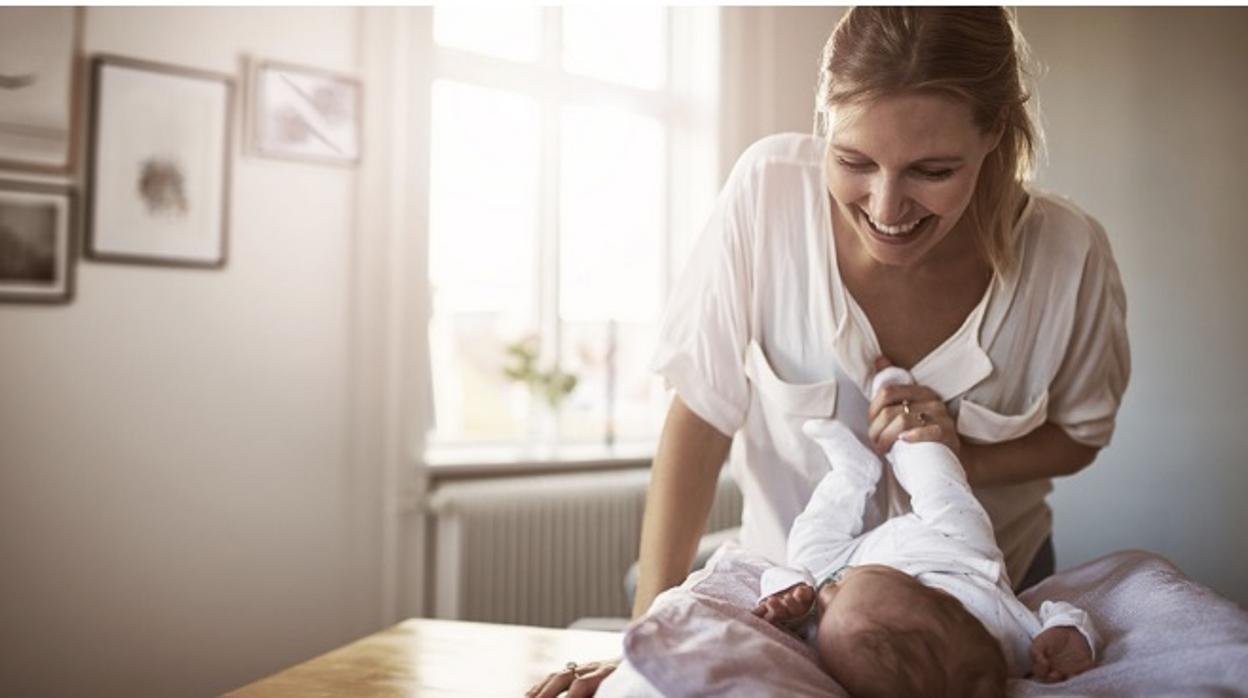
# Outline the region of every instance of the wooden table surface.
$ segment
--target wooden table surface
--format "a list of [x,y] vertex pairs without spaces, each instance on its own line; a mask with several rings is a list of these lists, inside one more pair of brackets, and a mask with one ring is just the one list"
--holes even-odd
[[621,655],[621,633],[557,629],[425,619],[411,619],[226,694],[236,698],[348,696],[424,697],[435,696],[521,696],[533,683],[570,661],[587,662]]

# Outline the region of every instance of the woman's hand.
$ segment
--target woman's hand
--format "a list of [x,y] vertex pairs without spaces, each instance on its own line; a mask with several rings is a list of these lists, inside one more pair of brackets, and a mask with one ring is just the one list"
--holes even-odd
[[568,698],[584,698],[595,694],[599,686],[618,666],[620,659],[614,659],[578,664],[570,662],[562,671],[551,673],[543,681],[529,689],[525,694],[526,698],[554,698],[566,690]]
[[[898,438],[911,442],[936,442],[945,444],[956,455],[961,456],[962,445],[953,420],[944,402],[934,390],[922,385],[895,385],[884,387],[870,403],[868,415],[869,425],[868,436],[879,454],[887,454]],[[876,371],[892,365],[887,358],[881,357],[876,362]]]

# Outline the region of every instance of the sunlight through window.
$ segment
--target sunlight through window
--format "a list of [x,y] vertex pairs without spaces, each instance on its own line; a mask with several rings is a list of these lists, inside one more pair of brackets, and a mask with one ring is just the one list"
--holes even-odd
[[563,11],[563,65],[568,72],[645,89],[659,89],[666,81],[666,13],[663,7],[642,8],[593,6],[566,7]]
[[441,80],[433,86],[433,129],[430,196],[430,276],[434,297],[431,336],[434,365],[434,387],[439,430],[450,438],[492,440],[520,437],[524,430],[527,402],[497,369],[507,339],[533,333],[536,327],[534,260],[537,238],[539,112],[537,102],[530,97]]
[[[632,340],[658,321],[662,283],[665,144],[663,126],[657,119],[609,109],[573,107],[563,109],[561,122],[560,313],[563,343],[561,355],[568,366],[583,378],[576,394],[560,417],[560,437],[572,441],[589,441],[620,437],[619,409],[622,398],[645,403],[662,388],[642,363],[641,373],[620,371],[621,339]],[[637,428],[625,429],[635,436]]]
[[[717,171],[713,106],[717,20],[712,11],[661,8],[434,8],[429,268],[433,297],[430,337],[436,425],[429,441],[433,449],[511,449],[517,459],[568,445],[598,449],[615,444],[654,448],[668,397],[647,365],[656,340],[663,299],[689,218],[709,212]],[[685,69],[679,82],[668,75],[670,65],[699,66]],[[670,34],[677,25],[686,33],[682,42]],[[679,219],[682,236],[670,229]]]
[[434,39],[437,44],[481,54],[516,61],[536,61],[540,53],[542,25],[541,7],[510,7],[495,5],[490,7],[452,6],[437,7],[434,13]]

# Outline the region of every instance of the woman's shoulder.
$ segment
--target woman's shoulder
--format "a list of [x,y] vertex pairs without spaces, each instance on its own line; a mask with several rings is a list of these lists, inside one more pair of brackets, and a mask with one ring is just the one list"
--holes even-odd
[[798,169],[820,171],[824,152],[822,140],[812,135],[791,132],[774,134],[762,137],[747,147],[739,158],[735,169],[747,169],[754,172]]
[[1021,230],[1025,270],[1045,272],[1066,271],[1077,275],[1081,273],[1090,257],[1099,262],[1113,260],[1105,230],[1099,221],[1068,198],[1054,193],[1040,190],[1029,190],[1031,200],[1027,217]]
[[805,240],[807,231],[818,219],[809,220],[810,225],[782,225],[778,231],[772,222],[802,220],[819,215],[826,190],[823,181],[823,148],[821,139],[798,133],[781,133],[764,137],[747,147],[735,164],[724,189],[734,201],[745,202],[751,220],[759,222],[758,241],[769,240],[775,245],[781,237],[796,243]]

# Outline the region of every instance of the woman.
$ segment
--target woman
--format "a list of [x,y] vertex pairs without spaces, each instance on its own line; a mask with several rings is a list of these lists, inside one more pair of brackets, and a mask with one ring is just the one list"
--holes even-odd
[[[657,595],[685,578],[709,510],[718,471],[727,455],[745,497],[741,544],[774,560],[783,560],[786,533],[828,466],[813,443],[799,432],[805,419],[833,415],[883,454],[903,431],[918,430],[955,450],[991,520],[1011,578],[1020,589],[1052,573],[1050,478],[1079,472],[1108,443],[1129,372],[1124,295],[1103,228],[1071,203],[1024,188],[1036,139],[1021,78],[1022,42],[1008,13],[1000,8],[893,8],[853,8],[838,24],[824,51],[817,100],[817,136],[774,135],[751,146],[736,165],[669,307],[654,364],[676,390],[655,459],[642,532],[640,581],[633,616],[643,614]],[[553,673],[532,695],[590,695],[615,666],[608,662]],[[918,385],[894,386],[869,403],[865,398],[875,371],[891,362],[912,372]],[[899,509],[891,487],[881,488],[868,518],[874,526]]]

